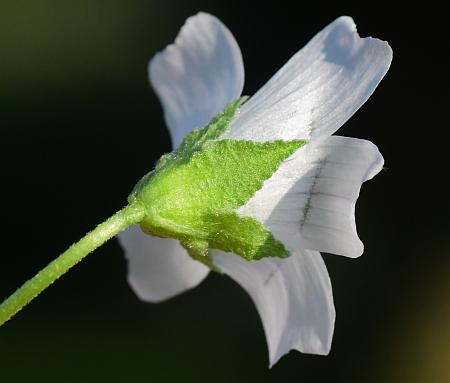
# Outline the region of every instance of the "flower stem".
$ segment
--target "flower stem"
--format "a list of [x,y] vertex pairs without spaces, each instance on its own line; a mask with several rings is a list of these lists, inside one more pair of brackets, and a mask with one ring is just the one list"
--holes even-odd
[[88,233],[80,240],[69,248],[57,258],[51,262],[43,269],[32,278],[25,283],[0,305],[0,327],[57,279],[65,273],[73,266],[79,262],[87,255],[103,244],[111,238],[132,224],[139,223],[145,214],[143,206],[137,203],[134,203],[127,206],[96,227],[94,230]]

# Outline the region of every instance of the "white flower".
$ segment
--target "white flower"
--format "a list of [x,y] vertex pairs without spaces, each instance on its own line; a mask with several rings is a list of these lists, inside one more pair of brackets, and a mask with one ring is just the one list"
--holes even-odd
[[[368,141],[331,135],[368,99],[389,68],[393,53],[387,43],[373,38],[360,38],[351,17],[340,17],[320,32],[285,64],[276,75],[242,106],[239,113],[225,134],[227,138],[260,141],[303,139],[310,142],[290,156],[238,212],[255,218],[267,227],[292,254],[289,258],[266,258],[255,261],[247,261],[233,254],[212,250],[215,265],[235,280],[250,294],[261,316],[267,338],[271,366],[291,349],[314,354],[328,354],[331,345],[335,316],[330,280],[319,251],[357,258],[363,251],[363,246],[357,235],[354,214],[355,204],[362,183],[377,174],[382,167],[383,159],[376,146]],[[244,81],[244,71],[241,53],[232,33],[216,18],[203,12],[188,19],[173,44],[152,59],[149,66],[150,80],[163,105],[165,118],[175,148],[193,128],[204,126],[227,105],[241,95]],[[145,235],[137,225],[118,235],[129,262],[129,282],[140,299],[151,302],[162,301],[196,286],[207,276],[209,269],[203,264],[192,259],[176,240]]]

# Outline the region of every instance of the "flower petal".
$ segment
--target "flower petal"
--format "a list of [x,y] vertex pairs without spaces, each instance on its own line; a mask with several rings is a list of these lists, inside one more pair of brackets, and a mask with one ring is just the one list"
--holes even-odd
[[125,254],[128,261],[128,280],[131,286],[140,299],[149,302],[157,302],[165,300],[181,293],[198,285],[209,274],[209,268],[191,258],[177,240],[152,236],[143,233],[138,225],[133,225],[118,235],[119,241],[125,250]]
[[169,128],[172,139],[173,146],[177,147],[186,135],[195,128],[206,126],[209,121],[229,104],[241,95],[244,81],[244,69],[240,49],[230,31],[214,16],[204,13],[200,13],[189,18],[181,29],[174,43],[155,55],[149,64],[150,81],[163,106],[166,123]]
[[387,42],[372,38],[360,38],[357,33],[355,24],[350,17],[340,17],[320,32],[302,49],[293,56],[252,98],[243,105],[238,116],[232,124],[227,137],[237,139],[249,139],[258,141],[299,139],[314,140],[324,138],[332,134],[349,119],[373,92],[389,68],[392,57],[392,51]]
[[305,353],[320,354],[329,354],[334,327],[335,313],[330,280],[320,253],[307,250],[301,253],[297,252],[285,259],[267,258],[256,261],[247,261],[235,255],[218,251],[214,253],[214,262],[223,272],[227,274],[237,282],[248,292],[255,304],[262,320],[267,340],[269,350],[270,366],[276,363],[280,357],[287,353],[292,349],[296,349]]
[[256,218],[268,228],[289,250],[294,251],[299,248],[317,250],[352,257],[359,257],[363,251],[363,245],[357,235],[354,212],[361,185],[365,181],[371,178],[381,170],[383,165],[383,158],[375,145],[368,141],[337,136],[332,136],[317,144],[307,145],[300,149],[289,159],[283,163],[280,167],[247,204],[239,209],[240,214]]

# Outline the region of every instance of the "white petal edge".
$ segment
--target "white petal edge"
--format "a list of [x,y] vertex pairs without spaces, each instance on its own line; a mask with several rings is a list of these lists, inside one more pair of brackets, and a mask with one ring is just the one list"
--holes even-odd
[[141,300],[154,303],[166,300],[198,285],[209,274],[209,268],[191,258],[177,240],[156,237],[143,233],[138,225],[133,225],[118,235],[119,241],[125,251],[125,255],[128,261],[128,281],[133,290]]
[[270,367],[274,365],[281,357],[292,349],[307,353],[325,355],[329,353],[334,329],[335,315],[331,285],[327,270],[320,253],[306,250],[292,254],[288,259],[265,258],[257,261],[247,261],[235,255],[214,250],[214,262],[224,273],[228,275],[243,287],[251,297],[260,315],[266,336],[269,351]]
[[331,135],[345,123],[370,96],[386,73],[392,60],[392,51],[387,42],[372,38],[360,38],[352,18],[343,16],[339,18],[318,33],[304,48],[299,51],[252,97],[243,105],[226,136],[235,139],[249,139],[261,142],[278,139],[288,140],[295,139],[319,140]]
[[356,202],[359,195],[361,184],[375,175],[382,169],[384,161],[377,147],[369,141],[359,139],[336,136],[332,136],[316,144],[310,144],[303,147],[281,165],[279,169],[274,173],[245,205],[238,210],[240,214],[254,217],[262,223],[292,252],[300,248],[321,251],[351,257],[359,257],[363,251],[363,245],[357,234],[354,211]]
[[162,104],[164,111],[165,120],[171,135],[173,147],[177,147],[186,135],[195,128],[203,127],[232,101],[238,98],[241,94],[244,82],[244,68],[241,53],[239,47],[230,31],[214,16],[204,13],[200,13],[187,19],[176,38],[174,44],[167,46],[163,51],[156,54],[149,64],[149,73],[150,81]]

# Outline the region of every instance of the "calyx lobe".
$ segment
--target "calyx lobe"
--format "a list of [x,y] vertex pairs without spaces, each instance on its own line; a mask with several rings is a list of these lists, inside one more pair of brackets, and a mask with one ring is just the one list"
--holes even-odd
[[144,231],[152,235],[178,239],[193,258],[213,267],[209,251],[212,248],[234,253],[248,260],[258,259],[269,256],[286,257],[290,254],[270,231],[254,218],[239,215],[236,210],[243,205],[263,186],[263,182],[270,177],[287,158],[307,142],[302,140],[257,142],[246,140],[233,140],[220,138],[228,128],[240,105],[244,102],[246,98],[240,98],[229,105],[204,128],[196,129],[186,136],[178,149],[160,159],[154,170],[143,177],[136,186],[129,198],[130,202],[138,200],[146,206],[146,214],[141,226]]

